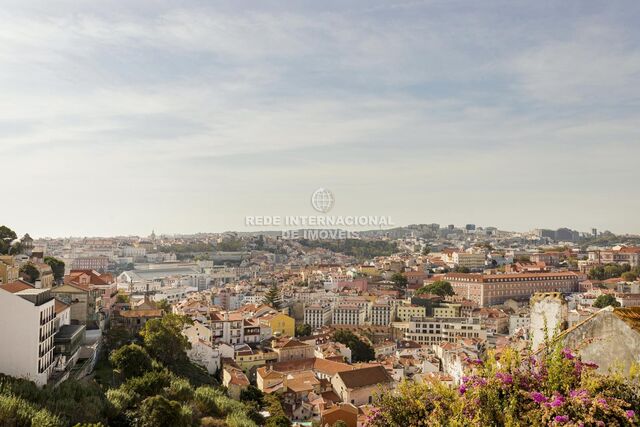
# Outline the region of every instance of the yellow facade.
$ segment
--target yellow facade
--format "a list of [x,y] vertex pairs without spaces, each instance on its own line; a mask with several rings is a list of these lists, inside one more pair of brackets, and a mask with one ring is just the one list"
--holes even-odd
[[238,366],[246,373],[253,367],[259,367],[264,365],[269,362],[275,362],[279,359],[277,353],[272,351],[268,352],[263,352],[243,355],[238,353],[235,357],[235,361]]
[[397,306],[397,315],[398,319],[402,322],[406,322],[410,321],[412,317],[426,317],[426,311],[425,307],[419,306]]
[[278,313],[271,318],[269,322],[269,326],[270,326],[274,335],[278,333],[283,336],[295,337],[295,320],[291,317],[281,313]]
[[10,283],[17,280],[19,276],[19,267],[14,263],[13,257],[9,256],[0,256],[0,280],[3,284]]

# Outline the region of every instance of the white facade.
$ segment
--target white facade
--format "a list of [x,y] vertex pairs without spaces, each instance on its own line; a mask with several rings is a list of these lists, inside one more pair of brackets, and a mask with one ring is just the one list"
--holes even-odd
[[309,325],[315,329],[327,325],[331,323],[332,315],[332,311],[329,305],[311,305],[309,306],[305,306],[304,311],[304,323]]
[[8,375],[33,381],[39,386],[44,386],[53,370],[54,332],[55,306],[53,297],[48,289],[26,289],[13,293],[1,288],[0,293],[0,349],[0,372]]
[[457,337],[466,338],[477,338],[485,341],[487,334],[479,318],[439,318],[425,317],[423,318],[415,318],[410,321],[408,329],[405,333],[405,338],[416,342],[421,345],[428,344],[437,344],[443,341],[454,342]]
[[373,304],[371,308],[371,324],[381,326],[388,326],[394,319],[394,307],[390,304]]
[[355,305],[338,305],[333,309],[332,318],[332,323],[335,325],[361,325],[365,323],[366,315],[366,309]]

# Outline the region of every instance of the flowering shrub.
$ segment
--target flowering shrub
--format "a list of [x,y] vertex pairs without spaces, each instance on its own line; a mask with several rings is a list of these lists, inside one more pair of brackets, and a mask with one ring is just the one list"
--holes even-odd
[[490,354],[486,361],[475,362],[473,374],[463,378],[459,388],[452,389],[440,384],[418,384],[404,381],[395,391],[387,391],[378,396],[375,409],[369,415],[367,427],[403,426],[573,426],[633,426],[639,423],[640,395],[639,376],[632,371],[628,378],[614,372],[604,376],[596,372],[597,364],[583,361],[569,350],[556,347],[543,354],[525,357],[512,350],[505,351],[498,359]]

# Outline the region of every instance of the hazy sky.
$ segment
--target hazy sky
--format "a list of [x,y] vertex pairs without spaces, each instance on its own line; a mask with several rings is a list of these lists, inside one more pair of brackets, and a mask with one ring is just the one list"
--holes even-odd
[[0,15],[0,172],[3,176],[0,223],[39,236],[177,233],[242,229],[245,215],[313,215],[308,198],[319,186],[331,189],[336,196],[335,215],[390,215],[396,224],[435,222],[462,224],[470,222],[517,230],[562,226],[640,233],[640,24],[640,1],[613,1],[317,1],[55,1],[3,1]]

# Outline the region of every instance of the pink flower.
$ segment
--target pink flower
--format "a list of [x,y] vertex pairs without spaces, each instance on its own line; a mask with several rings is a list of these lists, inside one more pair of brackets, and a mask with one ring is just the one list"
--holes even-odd
[[462,385],[460,385],[459,390],[460,393],[463,394],[466,392],[467,388],[464,384]]
[[575,356],[572,354],[570,349],[568,348],[566,348],[562,350],[562,352],[565,358],[571,360],[572,358],[573,360]]
[[588,362],[583,362],[583,364],[584,366],[589,368],[596,369],[598,368],[598,365],[596,363],[591,361],[586,361]]
[[631,419],[633,419],[635,416],[635,411],[631,410],[627,410],[626,412],[626,416]]
[[549,406],[554,407],[558,407],[562,406],[565,402],[565,398],[559,395],[556,395],[553,401],[548,404]]
[[543,403],[547,401],[548,400],[545,395],[541,393],[536,391],[531,393],[530,396],[535,402],[539,403]]
[[559,416],[555,416],[554,421],[558,423],[565,423],[569,421],[569,417],[565,415],[557,415]]

